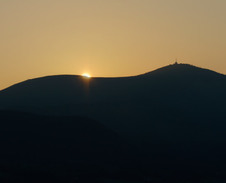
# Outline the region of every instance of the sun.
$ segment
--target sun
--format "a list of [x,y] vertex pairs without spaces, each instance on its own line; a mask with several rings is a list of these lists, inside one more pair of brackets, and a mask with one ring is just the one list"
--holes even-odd
[[91,78],[91,75],[87,73],[83,73],[82,76],[87,78]]

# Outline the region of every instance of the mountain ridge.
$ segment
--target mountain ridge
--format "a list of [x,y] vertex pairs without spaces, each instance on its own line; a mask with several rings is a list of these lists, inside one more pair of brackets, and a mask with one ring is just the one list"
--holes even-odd
[[[145,73],[131,76],[115,77],[93,77],[89,79],[124,79],[138,77],[150,76],[151,75],[162,74],[160,73],[167,74],[163,72],[165,72],[169,71],[174,72],[181,71],[181,69],[185,70],[189,70],[194,69],[197,71],[201,71],[210,73],[221,76],[225,76],[226,75],[212,70],[199,67],[189,64],[181,63],[177,63],[179,64],[172,64],[156,69],[152,71],[146,72]],[[63,74],[61,75],[53,75],[43,76],[35,78],[25,80],[12,85],[1,90],[0,91],[0,92],[6,90],[11,87],[28,82],[35,80],[45,79],[58,78],[84,78],[84,77],[80,75]]]
[[[129,103],[133,102],[142,104],[147,102],[159,104],[165,101],[165,105],[169,102],[174,103],[177,105],[181,98],[189,102],[195,98],[201,101],[205,101],[207,97],[208,100],[217,101],[224,99],[226,90],[226,76],[210,70],[204,69],[186,64],[174,64],[137,76],[113,78],[92,78],[88,79],[81,76],[73,75],[61,75],[49,76],[32,79],[19,83],[0,91],[0,109],[4,109],[5,106],[13,109],[24,106],[31,106],[41,108],[47,106],[51,107],[58,106],[77,106],[83,106],[84,110],[89,106],[98,104],[122,105],[119,103]],[[174,97],[178,99],[173,101]]]

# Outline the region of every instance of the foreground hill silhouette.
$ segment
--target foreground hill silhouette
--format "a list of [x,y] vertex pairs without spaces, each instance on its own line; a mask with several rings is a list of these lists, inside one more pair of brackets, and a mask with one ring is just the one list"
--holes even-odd
[[35,181],[33,175],[38,180],[43,181],[46,179],[57,179],[53,182],[64,181],[72,179],[91,175],[95,178],[98,174],[111,172],[123,168],[128,167],[128,159],[131,159],[130,152],[132,149],[128,143],[116,133],[108,129],[101,124],[93,120],[82,117],[70,116],[60,116],[62,117],[37,115],[27,113],[11,111],[0,111],[0,144],[1,148],[0,155],[0,170],[1,174],[0,178],[1,182],[5,182],[6,180],[18,182],[31,182]]
[[[117,134],[123,139],[127,139],[129,143],[133,145],[134,151],[137,156],[131,159],[139,167],[136,171],[140,171],[151,177],[172,177],[172,180],[185,178],[193,180],[215,178],[225,178],[223,173],[226,169],[225,165],[226,161],[225,154],[226,132],[226,76],[210,70],[200,68],[186,64],[174,64],[138,76],[118,78],[93,78],[89,79],[79,76],[66,75],[50,76],[28,80],[0,91],[0,109],[31,112],[38,115],[56,116],[60,117],[65,116],[81,116],[95,120],[106,128]],[[130,155],[128,149],[124,151]],[[115,143],[122,147],[118,141]]]

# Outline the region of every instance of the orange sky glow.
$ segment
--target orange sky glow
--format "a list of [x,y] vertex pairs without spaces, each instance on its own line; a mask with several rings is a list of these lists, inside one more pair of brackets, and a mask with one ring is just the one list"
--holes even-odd
[[0,0],[0,77],[1,78],[0,89],[7,87],[15,83],[28,79],[47,75],[68,74],[80,75],[84,73],[88,73],[93,77],[114,77],[135,75],[147,72],[172,63],[178,58],[178,62],[187,63],[214,70],[221,73],[226,73],[226,1],[224,0],[19,0]]

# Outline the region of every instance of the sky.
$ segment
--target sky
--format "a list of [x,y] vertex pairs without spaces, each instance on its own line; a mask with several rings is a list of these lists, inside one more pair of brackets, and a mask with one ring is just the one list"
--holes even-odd
[[92,76],[101,77],[116,77],[137,75],[174,63],[177,57],[179,63],[187,63],[226,74],[226,0],[0,0],[0,76],[1,80],[0,85],[0,89],[4,88],[27,79],[49,75],[68,74],[79,75],[84,73],[88,73]]

